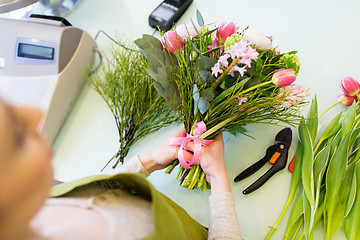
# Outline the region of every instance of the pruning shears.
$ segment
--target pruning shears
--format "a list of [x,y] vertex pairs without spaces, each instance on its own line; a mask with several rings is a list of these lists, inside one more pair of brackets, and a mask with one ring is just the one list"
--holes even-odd
[[267,148],[265,156],[261,159],[246,169],[237,176],[235,177],[234,181],[237,182],[242,180],[248,177],[257,171],[262,167],[269,161],[272,166],[268,171],[252,184],[247,188],[243,192],[243,194],[248,194],[252,192],[260,187],[276,173],[285,168],[287,163],[288,155],[288,151],[290,147],[292,139],[292,132],[290,128],[284,128],[276,135],[275,140],[275,144]]

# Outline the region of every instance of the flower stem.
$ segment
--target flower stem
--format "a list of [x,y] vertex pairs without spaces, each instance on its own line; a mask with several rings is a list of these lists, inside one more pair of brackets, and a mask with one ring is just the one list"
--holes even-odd
[[214,90],[215,89],[216,89],[224,79],[225,77],[228,73],[239,60],[240,60],[241,56],[240,56],[236,58],[224,71],[217,79],[213,84],[212,86]]
[[319,117],[320,118],[328,111],[335,106],[341,102],[339,101],[337,102],[336,103],[332,105],[323,112]]
[[228,123],[234,120],[238,115],[235,115],[231,117],[226,119],[213,127],[202,134],[201,135],[199,138],[204,139],[208,136],[214,133],[218,130],[225,126]]
[[266,236],[264,240],[269,240],[273,234],[277,229],[277,228],[286,212],[292,201],[292,199],[290,198],[288,198],[284,207],[280,215],[275,223],[273,227],[272,226],[269,232]]
[[244,90],[244,91],[241,92],[241,94],[243,94],[255,89],[266,85],[273,82],[271,81],[273,80],[268,80],[270,81],[264,82],[259,84]]

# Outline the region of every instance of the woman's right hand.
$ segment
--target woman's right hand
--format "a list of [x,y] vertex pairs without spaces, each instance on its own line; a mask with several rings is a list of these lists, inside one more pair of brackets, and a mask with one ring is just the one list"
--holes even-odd
[[[206,179],[211,185],[211,189],[212,193],[221,192],[231,192],[230,184],[226,170],[224,159],[224,146],[223,135],[221,132],[209,146],[202,146],[201,151],[200,159],[198,163],[206,174]],[[186,146],[187,150],[193,151],[193,142],[189,142]]]

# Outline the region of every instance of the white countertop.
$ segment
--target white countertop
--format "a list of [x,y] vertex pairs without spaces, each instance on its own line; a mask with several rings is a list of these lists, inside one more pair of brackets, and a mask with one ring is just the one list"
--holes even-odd
[[[276,0],[272,1],[262,0],[253,1],[233,0],[218,1],[214,0],[194,0],[179,22],[184,23],[190,22],[190,18],[196,19],[195,14],[196,9],[200,10],[206,23],[220,23],[224,21],[234,21],[242,28],[249,26],[259,29],[266,35],[273,35],[274,43],[283,52],[297,50],[302,66],[296,82],[309,88],[313,96],[317,95],[320,113],[336,102],[340,93],[339,82],[344,76],[351,76],[360,81],[360,13],[360,2],[355,0],[346,0],[340,1],[330,0],[312,1],[308,0],[296,1]],[[274,137],[281,127],[266,125],[250,125],[247,132],[257,140],[242,136],[234,137],[229,134],[224,134],[225,146],[226,164],[234,196],[243,238],[251,240],[263,239],[279,215],[287,198],[291,175],[286,169],[275,175],[262,188],[246,196],[241,192],[266,171],[265,167],[244,181],[237,183],[233,183],[233,178],[251,164],[264,156],[267,148],[274,143]],[[58,180],[65,181],[92,174],[97,174],[107,161],[117,150],[118,139],[116,126],[111,113],[102,99],[95,91],[86,86],[83,90],[54,144],[55,154],[53,161],[55,172],[55,176]],[[153,34],[154,30],[148,26],[148,15],[162,1],[136,0],[129,1],[125,0],[81,0],[76,9],[65,18],[75,26],[81,28],[94,37],[100,29],[112,36],[119,36],[126,40],[134,40],[144,33]],[[149,178],[155,187],[183,207],[192,216],[204,225],[208,225],[208,192],[188,190],[179,186],[174,174],[166,175],[161,171],[152,174]],[[128,158],[153,148],[163,142],[182,126],[178,125],[168,127],[139,141],[130,151]],[[99,35],[97,41],[100,51],[107,52],[113,43],[103,35]],[[273,238],[278,239],[282,238],[287,222],[288,213]],[[297,130],[293,129],[293,144],[290,150],[289,160],[294,155],[297,136]],[[338,106],[325,116],[329,118],[345,107]],[[336,239],[346,239],[341,232],[336,235]],[[316,239],[323,239],[319,230]],[[308,113],[306,107],[304,114]]]

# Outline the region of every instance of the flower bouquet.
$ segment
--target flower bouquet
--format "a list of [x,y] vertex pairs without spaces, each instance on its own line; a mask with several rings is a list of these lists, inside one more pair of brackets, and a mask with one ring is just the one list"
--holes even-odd
[[[240,31],[233,22],[223,23],[217,27],[205,26],[201,15],[197,10],[197,24],[183,24],[167,32],[161,34],[161,40],[149,35],[144,35],[135,41],[149,63],[148,73],[154,80],[153,85],[166,102],[169,107],[176,111],[183,122],[187,134],[184,138],[174,139],[173,145],[181,145],[177,160],[170,165],[166,172],[170,173],[180,162],[178,177],[182,186],[192,189],[196,188],[207,189],[205,174],[198,165],[194,165],[199,159],[201,147],[207,145],[222,131],[227,131],[234,134],[240,133],[246,135],[245,125],[252,123],[270,123],[274,124],[281,122],[292,125],[300,120],[299,109],[304,102],[304,98],[310,94],[301,86],[291,85],[295,80],[300,68],[299,60],[295,52],[281,53],[273,46],[271,37],[267,37],[257,30],[249,28]],[[194,141],[195,150],[192,159],[185,159],[183,152],[187,141]]]

